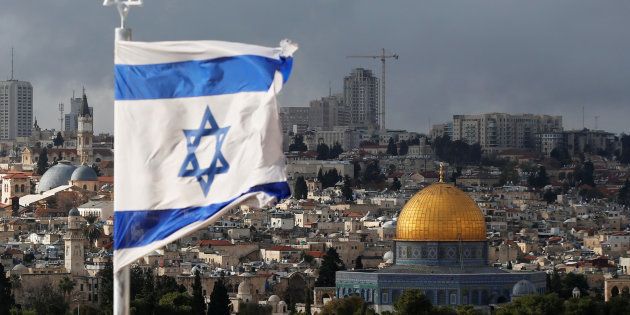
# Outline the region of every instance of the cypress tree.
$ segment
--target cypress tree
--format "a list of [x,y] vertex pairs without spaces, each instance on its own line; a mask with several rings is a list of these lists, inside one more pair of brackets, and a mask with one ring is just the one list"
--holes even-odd
[[230,302],[227,289],[224,283],[223,278],[219,278],[215,283],[210,298],[210,302],[208,306],[207,315],[230,315],[230,311],[229,306]]
[[331,287],[335,286],[336,275],[336,271],[345,270],[345,266],[341,260],[339,255],[333,247],[329,248],[324,256],[322,263],[319,269],[319,275],[316,281],[315,286],[322,287]]
[[306,183],[304,179],[304,177],[300,176],[296,179],[296,181],[294,185],[294,189],[293,194],[294,198],[299,199],[306,199],[308,195],[308,188]]
[[193,310],[193,314],[202,315],[205,313],[205,303],[202,291],[202,288],[199,270],[195,270],[195,276],[193,286],[192,285],[193,297],[192,306]]
[[389,155],[393,155],[394,156],[398,155],[398,149],[395,142],[393,138],[390,137],[386,153]]
[[14,299],[11,293],[11,284],[10,280],[6,276],[4,266],[0,262],[0,315],[6,315],[10,314],[10,310],[14,303]]
[[37,174],[39,175],[43,175],[48,168],[48,159],[47,148],[43,148],[39,156],[39,158],[37,162]]

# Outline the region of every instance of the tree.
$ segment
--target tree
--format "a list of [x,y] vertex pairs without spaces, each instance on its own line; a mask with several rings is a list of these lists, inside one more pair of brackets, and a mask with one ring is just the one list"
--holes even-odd
[[244,303],[241,302],[239,305],[239,310],[238,315],[271,315],[272,313],[272,309],[271,305],[261,305],[257,303],[250,302]]
[[497,315],[554,315],[563,314],[564,306],[562,299],[555,293],[544,295],[531,295],[520,297],[509,303],[497,310]]
[[332,168],[325,173],[322,178],[322,188],[326,188],[335,186],[341,179],[341,177],[338,173],[337,169],[333,168]]
[[554,159],[560,163],[562,167],[563,166],[571,164],[572,160],[567,148],[563,147],[555,147],[550,153],[550,157]]
[[593,299],[589,297],[585,297],[581,298],[573,298],[569,299],[564,302],[564,315],[592,315],[605,314],[605,304],[601,301]]
[[227,289],[224,283],[224,278],[219,278],[214,284],[213,290],[210,297],[210,303],[208,304],[207,315],[230,315],[230,307],[229,309],[230,302]]
[[549,204],[553,203],[556,201],[557,197],[557,193],[552,189],[547,189],[543,194],[543,199]]
[[305,287],[305,309],[304,314],[307,315],[312,315],[311,305],[312,303],[312,299],[310,289],[311,288]]
[[331,149],[330,148],[329,158],[331,159],[335,159],[339,157],[343,152],[343,149],[340,143],[339,142],[335,142],[335,143]]
[[342,195],[346,202],[347,201],[353,201],[353,194],[352,183],[351,179],[348,175],[344,175],[344,182],[341,191]]
[[43,175],[49,167],[48,160],[47,148],[43,148],[39,156],[39,158],[37,162],[37,174],[39,175]]
[[431,301],[418,289],[411,289],[409,290],[405,290],[402,294],[394,303],[394,308],[397,315],[414,315],[433,314],[432,310],[433,308]]
[[326,160],[329,158],[330,154],[330,150],[328,146],[324,143],[320,143],[317,147],[317,155],[316,159],[319,160]]
[[539,189],[544,187],[549,184],[549,180],[547,175],[546,173],[546,169],[543,165],[539,166],[537,171],[531,174],[528,178],[528,185],[531,187],[537,188]]
[[99,167],[96,163],[93,163],[91,166],[91,167],[94,171],[98,177],[102,176],[102,175],[101,171]]
[[75,281],[71,280],[67,275],[60,280],[59,285],[58,283],[59,288],[66,298],[67,300],[67,298],[73,290],[76,284]]
[[14,305],[14,299],[12,293],[12,286],[10,280],[6,277],[6,273],[4,267],[2,263],[0,263],[0,315],[8,315],[12,306]]
[[621,146],[621,151],[618,157],[619,162],[622,163],[626,164],[630,163],[630,135],[621,134],[621,140],[620,138]]
[[389,140],[387,148],[386,154],[394,156],[398,155],[398,149],[396,145],[396,143],[393,138],[390,137]]
[[573,289],[577,287],[581,292],[583,296],[587,294],[589,287],[586,277],[584,275],[571,273],[567,273],[562,277],[561,284],[561,288],[559,294],[560,297],[564,299],[568,299],[572,297],[572,293]]
[[306,199],[308,195],[308,188],[303,176],[299,176],[296,180],[295,184],[294,185],[294,189],[293,194],[294,198],[299,199]]
[[627,178],[621,189],[619,189],[617,196],[617,201],[618,203],[627,207],[630,207],[630,182]]
[[552,274],[551,274],[548,287],[548,292],[553,293],[559,294],[562,288],[562,279],[557,269],[553,268]]
[[400,140],[398,155],[403,156],[408,154],[408,151],[409,147],[407,141],[403,140],[401,142]]
[[320,287],[331,287],[335,286],[336,272],[340,270],[345,270],[345,266],[343,262],[340,258],[338,253],[334,248],[330,247],[327,251],[323,258],[323,260],[319,269],[319,275],[316,281],[315,286]]
[[392,189],[390,190],[396,191],[400,190],[401,186],[401,184],[398,178],[396,177],[394,177],[393,181],[390,188]]
[[193,286],[192,287],[193,294],[192,301],[192,314],[205,315],[205,304],[204,297],[202,293],[202,288],[199,269],[195,271]]
[[499,179],[499,184],[501,185],[505,185],[509,183],[518,184],[520,180],[520,178],[517,170],[516,169],[516,163],[508,161],[501,168],[501,173]]
[[381,171],[378,160],[375,160],[371,161],[367,164],[366,169],[363,175],[363,181],[366,183],[376,183],[381,182],[384,180],[384,176],[381,172]]
[[104,266],[106,267],[98,272],[97,276],[100,280],[99,289],[101,298],[99,299],[100,307],[101,311],[111,311],[113,308],[113,266],[111,261]]
[[307,149],[308,149],[306,145],[303,141],[303,136],[301,135],[296,135],[293,139],[293,143],[289,145],[289,151],[300,151],[298,152],[307,151]]
[[[340,298],[334,299],[326,304],[322,309],[320,315],[349,315],[362,314],[361,312],[365,306],[363,299],[357,296],[349,296],[351,297]],[[374,312],[370,310],[367,310],[366,314],[374,314]]]
[[69,309],[69,306],[60,292],[52,287],[50,283],[45,282],[33,290],[26,293],[25,300],[25,305],[30,308],[34,309],[37,314],[58,315],[66,315]]
[[360,270],[364,268],[362,262],[362,257],[360,254],[356,259],[355,261],[355,265],[354,269],[359,270]]
[[156,310],[156,314],[170,314],[177,315],[194,314],[192,304],[193,300],[188,293],[175,291],[176,292],[170,292],[161,297],[158,303]]
[[63,146],[65,140],[64,139],[61,133],[62,132],[58,132],[53,140],[53,144],[56,148],[57,147]]
[[98,217],[93,215],[89,215],[85,217],[87,223],[84,229],[84,236],[89,240],[90,244],[90,246],[93,246],[95,241],[99,239],[103,233],[102,229],[96,222],[98,218]]

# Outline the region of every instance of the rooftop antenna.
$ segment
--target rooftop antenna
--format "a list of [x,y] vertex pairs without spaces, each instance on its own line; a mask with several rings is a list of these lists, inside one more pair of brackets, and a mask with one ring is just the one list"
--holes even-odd
[[329,97],[333,96],[332,95],[332,91],[331,82],[329,79]]
[[11,76],[10,80],[13,81],[14,79],[14,49],[15,48],[11,47]]
[[585,108],[586,107],[582,106],[582,129],[585,129]]

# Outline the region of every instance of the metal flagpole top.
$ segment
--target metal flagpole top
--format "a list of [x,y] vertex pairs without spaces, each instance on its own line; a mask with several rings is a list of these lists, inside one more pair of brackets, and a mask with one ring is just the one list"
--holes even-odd
[[130,7],[135,6],[143,6],[143,0],[104,0],[103,6],[112,6],[116,5],[118,11],[120,16],[120,27],[115,29],[115,34],[116,40],[131,41],[131,29],[126,27],[126,22]]

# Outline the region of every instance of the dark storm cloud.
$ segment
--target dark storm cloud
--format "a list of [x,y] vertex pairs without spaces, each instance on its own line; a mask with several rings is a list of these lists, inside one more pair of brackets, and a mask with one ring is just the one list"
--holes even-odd
[[[327,94],[330,80],[334,91],[340,91],[343,77],[354,67],[368,67],[380,74],[380,65],[375,61],[344,58],[350,54],[372,54],[385,47],[399,54],[401,59],[388,65],[388,126],[426,132],[429,122],[447,121],[453,114],[493,111],[564,114],[566,128],[581,127],[581,107],[585,107],[587,127],[593,127],[594,116],[599,116],[599,127],[618,132],[630,130],[626,117],[630,117],[630,5],[623,1],[516,1],[356,1],[236,0],[226,1],[204,0],[145,0],[145,7],[131,10],[129,21],[136,40],[214,39],[246,42],[272,46],[285,36],[300,44],[293,75],[281,98],[284,106],[306,106],[310,100]],[[10,74],[10,45],[16,47],[16,77],[33,82],[35,89],[35,113],[43,126],[58,129],[57,103],[68,101],[73,89],[79,93],[82,85],[86,86],[90,100],[96,111],[96,130],[111,131],[113,127],[112,83],[113,29],[118,23],[118,16],[114,8],[105,8],[96,0],[68,0],[64,1],[14,1],[4,3],[0,16],[0,76]]]

